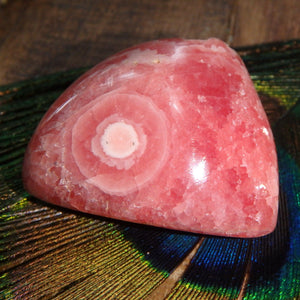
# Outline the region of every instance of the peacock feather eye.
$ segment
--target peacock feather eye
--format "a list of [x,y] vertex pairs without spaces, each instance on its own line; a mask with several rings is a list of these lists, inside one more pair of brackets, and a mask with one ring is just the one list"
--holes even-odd
[[[296,299],[300,297],[300,277],[299,260],[300,238],[299,234],[300,202],[300,162],[299,158],[300,136],[300,40],[235,49],[246,65],[270,122],[276,145],[279,171],[280,195],[277,226],[272,233],[262,237],[250,238],[231,238],[191,233],[135,224],[83,213],[43,202],[24,191],[21,174],[25,149],[37,125],[50,106],[74,80],[84,73],[87,69],[78,69],[0,87],[0,200],[0,299],[211,299]],[[94,140],[94,151],[99,159],[123,172],[130,169],[145,152],[149,142],[147,129],[137,127],[138,122],[131,122],[127,119],[117,120],[113,117],[94,130],[98,135]],[[207,160],[194,156],[198,167],[190,170],[199,185],[206,180]],[[120,129],[129,142],[122,149],[114,147],[114,138],[119,138],[115,131]],[[171,113],[176,114],[185,108],[175,99],[169,107]],[[184,186],[181,181],[176,181],[176,189],[171,190],[172,197],[176,198]],[[128,184],[124,182],[122,190],[114,190],[112,197],[122,197]],[[164,62],[162,58],[153,58],[143,63],[158,65]],[[53,160],[52,171],[59,179],[58,160]],[[74,202],[79,211],[86,208],[73,193]],[[203,105],[206,98],[196,97],[197,101]],[[166,156],[162,155],[161,161],[156,165],[165,164]],[[200,147],[195,139],[190,143],[194,147]],[[153,113],[157,112],[156,106],[150,103]],[[78,131],[86,122],[77,123]],[[44,144],[51,143],[51,139],[43,139]],[[165,120],[162,113],[156,121]],[[270,132],[262,129],[261,134],[266,135]],[[136,65],[133,59],[129,63]],[[137,95],[132,95],[133,102]],[[144,177],[144,184],[149,181]]]

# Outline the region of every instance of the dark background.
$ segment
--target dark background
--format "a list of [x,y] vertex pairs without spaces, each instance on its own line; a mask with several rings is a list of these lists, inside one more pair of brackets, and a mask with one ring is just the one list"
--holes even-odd
[[37,76],[79,67],[94,65],[113,53],[122,49],[144,41],[161,38],[179,37],[197,39],[205,39],[212,36],[220,38],[234,47],[251,45],[260,43],[300,38],[300,0],[294,0],[180,0],[81,0],[0,0],[0,85],[31,78]]

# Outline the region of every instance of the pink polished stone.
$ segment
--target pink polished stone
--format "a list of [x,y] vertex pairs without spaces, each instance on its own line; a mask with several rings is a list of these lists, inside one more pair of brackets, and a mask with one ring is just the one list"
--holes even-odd
[[173,229],[215,235],[241,237],[258,237],[272,232],[276,225],[278,205],[278,174],[276,153],[272,134],[266,115],[246,69],[239,56],[219,39],[204,40],[175,40],[150,41],[112,56],[86,73],[61,95],[45,115],[34,134],[26,152],[23,169],[24,187],[33,195],[46,201],[65,207],[97,215]]

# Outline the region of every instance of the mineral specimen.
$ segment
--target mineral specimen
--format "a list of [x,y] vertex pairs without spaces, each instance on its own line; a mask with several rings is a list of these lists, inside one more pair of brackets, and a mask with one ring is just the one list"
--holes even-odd
[[258,237],[272,232],[276,226],[278,205],[278,176],[276,152],[272,134],[267,118],[249,75],[240,57],[222,41],[216,39],[194,40],[171,39],[148,42],[123,51],[103,61],[82,76],[64,92],[48,111],[40,123],[33,136],[26,152],[23,169],[24,186],[34,197],[68,208],[106,217],[172,229],[215,235],[239,237]]

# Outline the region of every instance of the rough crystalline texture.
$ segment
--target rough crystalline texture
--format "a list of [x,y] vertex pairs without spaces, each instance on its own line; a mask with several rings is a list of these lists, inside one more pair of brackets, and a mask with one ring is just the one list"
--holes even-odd
[[278,175],[276,153],[272,133],[263,108],[244,65],[238,55],[224,43],[216,39],[204,41],[192,40],[166,40],[149,42],[124,51],[109,58],[86,73],[61,95],[45,115],[32,138],[25,156],[23,171],[24,184],[27,190],[36,197],[61,206],[97,215],[179,230],[216,235],[242,237],[255,237],[270,233],[276,225],[278,204]]

